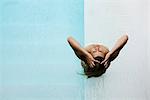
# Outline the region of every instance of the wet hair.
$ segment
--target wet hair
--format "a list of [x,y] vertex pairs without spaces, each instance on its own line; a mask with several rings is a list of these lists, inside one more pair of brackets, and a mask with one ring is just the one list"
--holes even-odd
[[[90,68],[89,65],[86,71],[85,70],[85,75],[89,76],[88,77],[88,78],[93,77],[98,77],[105,73],[106,70],[104,65],[97,62],[94,62],[95,64],[94,68]],[[94,60],[99,60],[97,61],[101,62],[105,59],[104,58],[99,56],[94,58],[96,59]]]

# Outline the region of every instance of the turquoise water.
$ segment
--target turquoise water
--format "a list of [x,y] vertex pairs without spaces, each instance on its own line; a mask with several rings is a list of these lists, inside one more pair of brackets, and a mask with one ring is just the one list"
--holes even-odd
[[74,37],[83,45],[83,0],[0,0],[0,20],[1,26],[0,37],[0,45],[1,49],[0,56],[0,76],[0,92],[1,100],[84,100],[84,94],[83,77],[77,74],[81,69],[79,60],[75,56],[73,52],[67,43],[66,38],[70,35]]

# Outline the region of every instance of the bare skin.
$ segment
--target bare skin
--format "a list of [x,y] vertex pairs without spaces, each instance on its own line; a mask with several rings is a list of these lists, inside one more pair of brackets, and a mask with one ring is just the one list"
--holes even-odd
[[67,40],[70,45],[74,51],[74,52],[79,59],[82,60],[88,64],[88,67],[89,65],[92,69],[95,65],[94,62],[96,62],[100,63],[99,61],[94,59],[95,57],[100,56],[104,58],[104,59],[101,63],[102,65],[103,63],[106,69],[110,66],[111,61],[113,61],[119,54],[119,53],[123,47],[124,47],[128,40],[128,35],[125,34],[119,38],[116,42],[112,49],[109,52],[109,50],[106,46],[99,44],[92,44],[85,47],[83,47],[72,37],[68,37]]

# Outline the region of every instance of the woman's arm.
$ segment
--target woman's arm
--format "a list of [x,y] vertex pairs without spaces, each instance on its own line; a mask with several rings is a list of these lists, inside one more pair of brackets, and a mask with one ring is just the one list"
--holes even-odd
[[128,40],[128,35],[124,34],[126,35],[121,36],[117,41],[114,46],[111,50],[111,51],[106,54],[105,59],[100,63],[106,65],[112,61],[118,56],[120,51],[124,46],[127,42]]
[[95,60],[90,53],[89,53],[82,47],[80,45],[73,37],[68,37],[67,40],[70,45],[74,51],[78,58],[86,62],[90,67],[94,67],[95,66],[94,62],[100,62],[96,60]]
[[83,60],[83,56],[86,56],[88,53],[85,49],[81,47],[79,43],[72,37],[68,37],[67,40],[70,45],[79,59]]
[[123,47],[124,47],[128,40],[128,35],[124,34],[126,35],[121,36],[117,41],[114,46],[109,53],[110,53],[111,57],[110,60],[112,61],[116,58]]

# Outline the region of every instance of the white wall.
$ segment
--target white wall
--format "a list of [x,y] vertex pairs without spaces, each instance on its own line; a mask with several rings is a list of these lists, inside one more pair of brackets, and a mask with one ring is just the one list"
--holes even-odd
[[[148,73],[150,73],[150,6],[148,6],[148,37],[147,35],[148,43],[148,52],[147,50],[148,55],[147,53],[148,59]],[[150,81],[149,79],[147,85],[148,83],[148,90],[149,88],[148,94],[150,94]],[[148,5],[150,5],[150,1],[148,1]],[[149,98],[150,100],[150,95]]]
[[148,35],[148,24],[148,0],[85,0],[84,3],[85,9],[84,13],[85,33],[85,44],[99,42],[107,46],[111,49],[118,38],[123,34],[127,32],[129,36],[129,40],[126,46],[122,50],[118,58],[112,63],[110,67],[107,71],[102,77],[97,78],[85,79],[85,100],[150,100],[150,87],[149,85],[150,81],[148,76],[150,71],[150,64],[148,63],[150,55],[149,50],[150,52],[150,47],[148,47],[150,35]]

